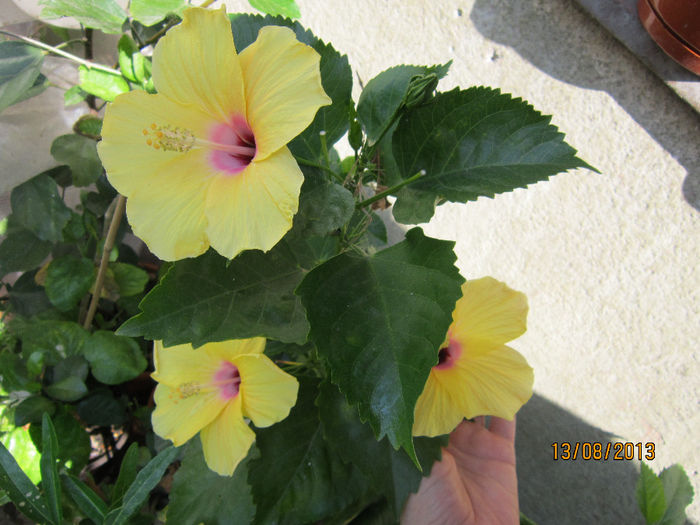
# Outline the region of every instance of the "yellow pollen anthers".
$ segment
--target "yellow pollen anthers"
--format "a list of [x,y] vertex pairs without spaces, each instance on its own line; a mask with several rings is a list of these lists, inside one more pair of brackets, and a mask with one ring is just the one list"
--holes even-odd
[[145,141],[147,145],[157,150],[168,151],[187,152],[194,146],[196,139],[194,135],[190,130],[168,125],[164,126],[159,126],[155,123],[150,123],[150,130],[144,127],[142,132],[146,139]]
[[181,399],[185,399],[199,393],[201,389],[199,383],[195,382],[186,382],[188,383],[183,383],[178,386],[177,390],[179,394]]

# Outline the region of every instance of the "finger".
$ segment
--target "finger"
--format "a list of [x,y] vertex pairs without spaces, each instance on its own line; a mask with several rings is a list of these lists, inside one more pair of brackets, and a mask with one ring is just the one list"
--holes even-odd
[[515,438],[516,426],[516,421],[515,417],[510,421],[498,417],[492,416],[489,430],[493,433],[506,439],[513,442]]

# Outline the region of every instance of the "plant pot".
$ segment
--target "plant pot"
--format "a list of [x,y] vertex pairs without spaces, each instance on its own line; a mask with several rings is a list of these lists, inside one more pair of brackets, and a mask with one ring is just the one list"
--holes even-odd
[[681,65],[695,74],[700,75],[700,0],[638,0],[638,11],[640,20],[653,39],[665,52]]

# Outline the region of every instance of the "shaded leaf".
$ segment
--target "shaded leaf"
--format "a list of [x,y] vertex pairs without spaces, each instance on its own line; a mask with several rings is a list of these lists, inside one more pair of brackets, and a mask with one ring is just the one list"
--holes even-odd
[[355,202],[351,192],[339,184],[330,181],[317,170],[304,168],[305,180],[303,184],[300,197],[299,208],[294,220],[294,232],[305,236],[316,235],[324,235],[333,230],[341,227],[349,220],[355,210]]
[[14,418],[14,422],[15,426],[22,426],[28,423],[41,423],[44,412],[51,416],[55,411],[55,404],[43,396],[35,395],[26,398],[15,407]]
[[108,426],[112,425],[117,426],[122,425],[126,420],[126,411],[124,403],[114,398],[113,393],[109,390],[100,388],[94,390],[77,404],[77,412],[80,417],[87,425]]
[[466,90],[455,89],[446,93],[439,93],[429,104],[407,111],[399,122],[393,137],[393,152],[402,178],[406,179],[422,171],[426,175],[397,192],[394,214],[397,221],[405,223],[427,222],[433,216],[435,203],[440,201],[465,202],[484,196],[489,197],[547,179],[552,175],[578,167],[591,167],[575,156],[576,151],[564,142],[564,136],[550,123],[551,117],[542,115],[525,102],[489,88],[477,87]]
[[11,41],[0,41],[0,113],[9,106],[24,99],[26,94],[40,77],[40,69],[43,62],[43,52],[37,48],[21,42]]
[[404,451],[396,451],[386,439],[377,441],[370,427],[361,421],[356,408],[348,405],[344,397],[337,388],[329,383],[323,383],[317,403],[319,407],[325,440],[342,457],[345,462],[354,464],[367,478],[371,482],[373,498],[382,495],[386,498],[395,521],[399,519],[405,502],[410,494],[417,491],[423,476],[428,476],[434,462],[441,458],[441,447],[448,445],[445,437],[431,438],[420,437],[414,439],[415,448],[424,473],[419,471]]
[[99,29],[105,33],[121,33],[123,23],[126,17],[126,13],[115,0],[41,0],[40,4],[44,6],[40,16],[44,18],[51,19],[68,16],[76,18],[80,23],[87,27]]
[[55,430],[49,416],[44,412],[42,420],[42,453],[40,463],[42,478],[42,487],[47,508],[54,524],[60,525],[62,521],[61,490],[56,456],[58,451],[58,442]]
[[675,464],[665,469],[660,473],[659,477],[663,485],[664,494],[666,503],[666,508],[660,523],[662,525],[683,525],[686,520],[685,508],[692,502],[694,494],[693,488],[687,475],[681,465]]
[[111,385],[119,384],[134,378],[146,369],[147,362],[137,343],[129,337],[124,337],[117,335],[112,332],[99,330],[93,333],[85,347],[84,354],[89,363],[93,374],[100,382]]
[[135,441],[128,448],[122,460],[117,480],[114,485],[111,495],[111,500],[110,509],[118,508],[122,503],[124,496],[136,477],[138,471],[139,457],[139,446]]
[[245,251],[231,261],[211,251],[199,257],[176,262],[157,286],[145,297],[140,306],[143,312],[129,320],[118,329],[119,334],[135,336],[140,335],[153,340],[162,340],[165,346],[191,342],[196,347],[208,342],[262,336],[287,342],[304,343],[309,327],[299,300],[292,291],[301,280],[303,273],[290,249],[283,240],[267,253],[256,250]]
[[136,512],[137,512],[148,496],[151,490],[158,484],[167,468],[175,459],[178,453],[178,449],[174,447],[170,446],[162,451],[145,466],[138,474],[124,496],[122,506],[110,512],[105,519],[105,525],[123,525]]
[[102,172],[102,166],[98,156],[97,156],[96,143],[93,139],[75,134],[68,134],[57,137],[51,145],[51,153],[57,162],[70,166],[73,184],[77,186],[86,186],[93,183],[98,179]]
[[254,523],[312,523],[337,513],[363,495],[366,489],[366,483],[361,474],[351,465],[345,464],[329,447],[323,438],[317,409],[314,404],[318,391],[318,384],[314,381],[301,381],[297,403],[287,418],[272,427],[256,430],[256,441],[261,457],[250,462],[248,479],[257,509]]
[[44,287],[37,285],[34,280],[37,271],[32,271],[22,274],[12,287],[10,294],[10,307],[11,311],[19,315],[29,317],[45,312],[53,307],[52,306],[45,292]]
[[39,266],[46,258],[50,253],[52,245],[51,241],[45,241],[38,238],[35,234],[28,230],[24,229],[20,229],[10,232],[0,245],[0,277],[11,272],[31,270]]
[[303,301],[311,327],[310,337],[328,364],[332,381],[339,386],[352,404],[358,405],[361,419],[369,421],[379,439],[386,435],[394,447],[402,446],[416,462],[412,434],[414,408],[432,366],[436,364],[439,345],[443,342],[451,321],[454,306],[461,293],[460,286],[464,281],[455,266],[454,243],[427,238],[418,227],[407,233],[406,240],[375,255],[366,257],[351,253],[341,254],[317,267],[306,276],[297,290]]
[[132,296],[141,293],[149,280],[149,276],[147,272],[141,268],[127,263],[115,262],[117,263],[110,263],[109,268],[118,287],[120,295],[124,297]]
[[107,507],[103,500],[83,482],[78,478],[70,474],[62,473],[61,478],[65,489],[79,509],[84,513],[87,518],[98,524],[102,523],[107,513]]
[[39,239],[54,242],[62,241],[62,230],[70,218],[71,213],[69,208],[64,203],[59,194],[56,182],[46,174],[41,174],[14,188],[11,194],[12,216],[13,222],[34,233]]
[[200,439],[192,439],[189,444],[181,465],[174,477],[167,512],[167,524],[172,525],[196,525],[200,523],[225,525],[250,524],[255,514],[255,508],[247,481],[249,460],[258,455],[256,447],[252,447],[248,455],[237,467],[232,476],[221,476],[209,469],[204,460]]
[[82,298],[91,288],[95,280],[96,270],[92,261],[88,259],[67,255],[55,259],[49,264],[46,276],[45,289],[51,303],[58,309],[62,311],[68,311],[75,307]]

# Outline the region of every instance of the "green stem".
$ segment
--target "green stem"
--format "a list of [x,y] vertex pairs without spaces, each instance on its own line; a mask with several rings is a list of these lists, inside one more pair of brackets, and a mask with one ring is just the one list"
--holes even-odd
[[100,70],[109,73],[121,76],[120,72],[111,68],[85,60],[75,55],[66,52],[54,46],[49,45],[34,39],[2,30],[0,30],[0,33],[20,40],[26,43],[45,50],[49,52],[76,62],[88,68]]
[[119,195],[104,244],[101,260],[90,305],[83,326],[87,330],[89,330],[98,305],[108,266],[110,254],[114,244],[121,220],[124,214],[126,199],[123,195]]
[[381,192],[376,194],[372,197],[356,204],[356,209],[359,209],[371,204],[387,196],[395,193],[400,189],[418,180],[425,175],[425,170],[421,170],[421,171],[412,176],[398,184]]
[[298,163],[304,165],[317,168],[327,172],[334,176],[341,184],[344,183],[343,177],[330,168],[321,164],[299,157],[295,157]]

